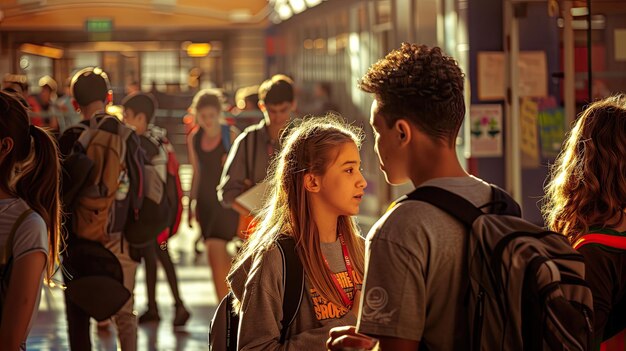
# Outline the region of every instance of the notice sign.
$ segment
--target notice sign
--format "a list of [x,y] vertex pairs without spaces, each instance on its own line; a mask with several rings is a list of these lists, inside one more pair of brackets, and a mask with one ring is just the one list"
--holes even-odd
[[541,153],[543,158],[556,158],[561,149],[561,146],[565,137],[565,123],[564,109],[560,107],[555,107],[547,109],[540,110],[538,116],[541,145]]
[[520,104],[520,140],[522,167],[527,168],[536,168],[540,165],[537,127],[538,109],[538,103],[529,98],[522,98]]
[[472,105],[470,108],[471,139],[470,143],[471,147],[471,157],[502,157],[502,135],[503,131],[502,124],[502,106],[499,104],[482,104],[480,105]]

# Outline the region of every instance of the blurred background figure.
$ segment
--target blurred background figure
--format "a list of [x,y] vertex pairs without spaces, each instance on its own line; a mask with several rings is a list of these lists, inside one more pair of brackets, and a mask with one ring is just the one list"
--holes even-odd
[[236,91],[235,98],[235,106],[232,111],[235,125],[238,129],[243,130],[250,125],[258,123],[263,117],[263,115],[258,105],[259,100],[258,93],[259,85],[254,85],[241,88]]
[[237,135],[238,131],[222,122],[222,104],[220,91],[212,89],[204,89],[197,93],[190,107],[190,111],[194,116],[199,128],[192,130],[187,139],[188,155],[193,168],[193,174],[188,211],[188,221],[190,228],[194,220],[199,223],[202,237],[205,243],[218,300],[222,299],[227,293],[226,276],[230,268],[231,258],[226,249],[226,245],[235,235],[238,222],[238,214],[231,209],[223,208],[218,200],[216,188],[219,183],[228,152]]
[[46,128],[49,128],[53,135],[58,136],[61,130],[59,120],[59,112],[57,109],[56,101],[57,97],[57,82],[50,76],[46,75],[39,79],[38,84],[40,88],[39,94],[34,96],[37,104],[38,112],[38,118],[32,118],[31,120],[33,124],[40,125]]
[[70,87],[71,83],[71,78],[68,77],[64,82],[62,90],[56,100],[56,107],[59,112],[58,119],[59,128],[61,133],[69,127],[79,123],[81,118],[79,113],[77,112],[72,99]]

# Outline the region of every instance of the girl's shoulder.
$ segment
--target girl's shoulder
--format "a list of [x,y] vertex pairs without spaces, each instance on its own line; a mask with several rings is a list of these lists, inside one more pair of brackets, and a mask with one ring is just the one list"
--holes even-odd
[[[38,213],[31,209],[26,202],[21,199],[17,199],[14,203],[8,205],[8,208],[1,214],[0,223],[1,232],[7,237],[2,241],[6,242],[9,238],[10,233],[14,228],[15,232],[12,241],[12,253],[15,259],[26,253],[36,250],[47,251],[47,227],[45,221]],[[20,223],[16,222],[22,217]],[[30,210],[30,214],[26,212]]]
[[263,265],[265,270],[266,267],[271,270],[277,270],[274,268],[278,268],[282,269],[282,257],[281,252],[276,241],[275,243],[270,244],[262,251],[257,253],[254,260],[254,266]]

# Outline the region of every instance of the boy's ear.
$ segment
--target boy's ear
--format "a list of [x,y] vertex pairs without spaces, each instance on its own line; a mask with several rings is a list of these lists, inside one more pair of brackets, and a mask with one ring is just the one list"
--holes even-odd
[[304,175],[304,185],[305,189],[309,192],[316,193],[320,191],[320,179],[316,176],[311,173],[308,173]]
[[73,98],[72,97],[71,101],[75,111],[78,112],[80,112],[80,107],[77,101]]
[[410,127],[409,122],[403,119],[400,119],[396,121],[394,125],[394,129],[401,145],[403,145],[408,144],[412,137],[412,132]]

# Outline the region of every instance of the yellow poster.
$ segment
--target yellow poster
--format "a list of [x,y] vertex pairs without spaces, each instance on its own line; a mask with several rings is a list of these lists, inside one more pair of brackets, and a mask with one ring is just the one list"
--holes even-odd
[[522,98],[520,105],[520,138],[521,154],[522,168],[536,168],[540,166],[540,158],[539,153],[537,125],[538,113],[538,104],[530,98]]

